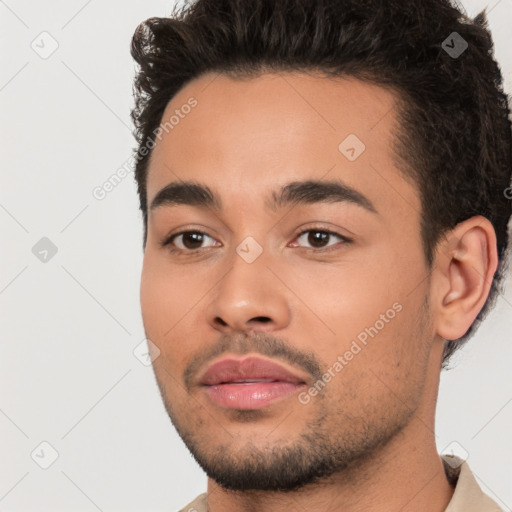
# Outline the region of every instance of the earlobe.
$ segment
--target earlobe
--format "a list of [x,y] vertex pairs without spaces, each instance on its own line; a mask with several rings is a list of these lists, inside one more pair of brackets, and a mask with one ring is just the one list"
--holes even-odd
[[438,289],[432,291],[437,301],[437,333],[446,340],[453,340],[462,337],[468,330],[487,300],[498,263],[495,231],[489,220],[484,217],[477,216],[458,224],[450,233],[446,240],[441,243],[436,256],[435,268],[436,278],[433,283]]

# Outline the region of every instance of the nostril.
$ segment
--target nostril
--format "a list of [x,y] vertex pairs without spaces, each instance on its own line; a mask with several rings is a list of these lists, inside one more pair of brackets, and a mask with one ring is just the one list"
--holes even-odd
[[271,321],[272,320],[268,317],[261,316],[259,317],[254,317],[252,320],[256,321],[261,322],[267,323]]

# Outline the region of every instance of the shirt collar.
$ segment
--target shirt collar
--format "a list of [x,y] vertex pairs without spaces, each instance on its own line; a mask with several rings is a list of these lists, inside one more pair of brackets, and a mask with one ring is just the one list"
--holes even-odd
[[474,476],[467,462],[457,456],[444,454],[446,455],[441,455],[446,475],[451,484],[455,487],[454,493],[445,512],[504,512],[490,497],[483,493]]

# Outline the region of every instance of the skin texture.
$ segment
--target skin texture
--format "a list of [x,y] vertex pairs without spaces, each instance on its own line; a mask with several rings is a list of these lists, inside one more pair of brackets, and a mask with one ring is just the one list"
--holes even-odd
[[[167,412],[181,437],[208,475],[209,511],[292,510],[443,511],[453,495],[435,445],[434,420],[444,339],[455,339],[465,333],[485,302],[497,264],[493,226],[482,216],[463,221],[441,241],[432,270],[427,268],[420,237],[421,206],[418,190],[399,172],[391,146],[396,122],[394,93],[354,79],[331,79],[304,73],[265,74],[243,82],[210,72],[187,84],[168,104],[163,121],[194,96],[198,105],[155,144],[147,179],[148,203],[170,182],[193,181],[209,186],[221,198],[222,210],[186,205],[166,205],[149,212],[148,231],[141,282],[141,306],[146,335],[161,351],[152,364]],[[358,335],[378,321],[395,304],[401,308],[306,405],[295,394],[257,411],[228,410],[213,403],[198,384],[199,373],[211,362],[231,354],[257,354],[276,361],[303,377],[306,391],[349,349]],[[271,192],[291,181],[312,180],[341,180],[364,195],[375,205],[375,213],[349,201],[288,206],[273,211],[264,202]],[[350,134],[355,134],[367,148],[352,162],[337,147]],[[250,235],[264,250],[252,263],[247,263],[235,250]],[[174,240],[175,254],[160,242],[185,230],[205,232],[202,244],[180,237]],[[333,231],[352,240],[349,244],[334,235],[324,241],[328,252],[309,235],[296,236],[307,229]]]

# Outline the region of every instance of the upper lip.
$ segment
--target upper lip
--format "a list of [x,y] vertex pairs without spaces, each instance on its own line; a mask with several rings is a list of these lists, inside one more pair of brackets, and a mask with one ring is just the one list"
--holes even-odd
[[288,382],[296,384],[301,384],[305,383],[303,378],[275,362],[262,358],[253,356],[243,358],[227,357],[210,365],[200,379],[200,383],[204,385],[214,385],[236,381],[242,381],[250,379],[261,379]]

